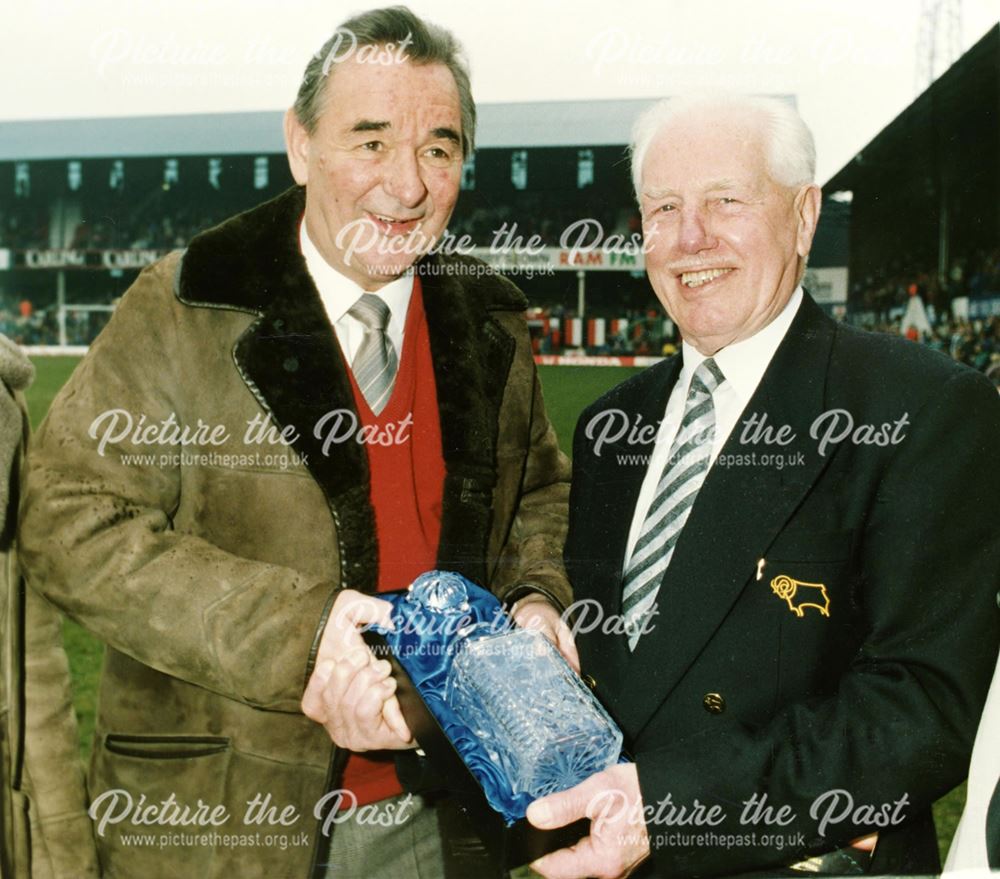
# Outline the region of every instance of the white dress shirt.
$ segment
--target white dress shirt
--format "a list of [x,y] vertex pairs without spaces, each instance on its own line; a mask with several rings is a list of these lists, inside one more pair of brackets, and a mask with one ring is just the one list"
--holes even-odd
[[[363,340],[365,327],[363,323],[348,313],[366,291],[359,285],[332,267],[321,254],[309,236],[304,219],[300,225],[300,245],[307,267],[320,295],[324,308],[348,363],[353,363],[353,359]],[[386,332],[396,351],[397,356],[401,361],[404,331],[408,306],[412,294],[414,278],[410,271],[400,277],[391,281],[374,292],[387,303],[390,310],[390,317]]]
[[[712,395],[716,418],[716,424],[710,462],[711,467],[759,384],[775,352],[784,338],[803,300],[802,288],[798,286],[779,315],[753,336],[725,347],[713,355],[726,380]],[[690,384],[696,369],[706,358],[685,340],[682,344],[682,370],[668,400],[664,416],[660,424],[632,519],[623,567],[623,574],[627,568],[660,479],[682,419]]]
[[[986,834],[986,820],[991,798],[1000,780],[1000,706],[1000,657],[997,666],[981,719],[972,754],[968,780],[966,803],[946,860],[943,876],[985,877],[990,875]],[[994,871],[991,875],[998,876],[1000,872]]]

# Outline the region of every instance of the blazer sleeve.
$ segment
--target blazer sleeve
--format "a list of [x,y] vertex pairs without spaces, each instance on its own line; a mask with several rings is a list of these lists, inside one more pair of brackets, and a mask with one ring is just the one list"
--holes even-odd
[[[863,533],[860,592],[862,641],[835,694],[788,703],[760,728],[734,724],[637,754],[638,775],[647,809],[670,798],[674,804],[718,805],[726,818],[715,826],[698,828],[741,843],[704,845],[669,844],[663,831],[675,830],[646,817],[655,857],[664,875],[707,876],[794,862],[805,855],[834,848],[922,811],[964,778],[979,716],[988,687],[1000,631],[997,596],[1000,573],[1000,399],[983,378],[965,369],[944,383],[912,418],[912,427],[883,470]],[[785,826],[754,827],[740,821],[742,805],[752,794],[765,795],[770,806],[789,806],[795,818]],[[770,831],[802,839],[794,848],[766,844],[760,837]],[[756,844],[744,844],[756,829]],[[848,809],[847,791],[855,808]]]

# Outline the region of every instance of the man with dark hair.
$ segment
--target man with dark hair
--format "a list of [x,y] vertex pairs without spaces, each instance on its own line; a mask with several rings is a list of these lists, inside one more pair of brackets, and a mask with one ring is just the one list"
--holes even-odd
[[[374,660],[357,627],[385,617],[387,604],[373,595],[403,587],[427,568],[453,569],[493,590],[523,622],[536,621],[574,662],[572,641],[558,614],[570,597],[560,555],[565,532],[568,467],[544,410],[519,290],[475,260],[432,253],[456,203],[463,159],[473,147],[475,118],[465,67],[453,36],[399,7],[368,12],[346,22],[311,61],[285,127],[289,163],[298,187],[193,239],[188,248],[144,270],[53,406],[37,437],[28,474],[22,534],[25,564],[49,597],[107,643],[91,777],[99,852],[109,875],[271,877],[489,875],[468,840],[453,837],[451,813],[401,792],[395,756],[420,770],[384,661]],[[140,846],[128,838],[136,829],[152,840]]]

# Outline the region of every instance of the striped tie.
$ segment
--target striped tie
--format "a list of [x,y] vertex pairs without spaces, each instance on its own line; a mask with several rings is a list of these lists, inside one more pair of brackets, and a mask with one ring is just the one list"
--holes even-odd
[[390,307],[377,295],[365,293],[348,312],[365,326],[364,339],[353,360],[352,367],[357,384],[373,412],[377,415],[383,410],[391,395],[398,369],[397,353],[385,331],[390,317]]
[[688,517],[708,470],[715,433],[715,413],[712,394],[726,379],[714,360],[710,357],[699,365],[692,378],[680,427],[674,441],[625,573],[622,608],[630,650],[635,649],[645,621],[654,604],[664,573],[668,566],[679,535]]

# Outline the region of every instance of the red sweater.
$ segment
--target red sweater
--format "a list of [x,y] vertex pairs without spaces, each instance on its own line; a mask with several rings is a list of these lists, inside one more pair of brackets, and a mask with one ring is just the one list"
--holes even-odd
[[[395,385],[389,402],[379,416],[374,414],[360,392],[350,370],[353,393],[364,435],[370,474],[370,497],[374,509],[378,550],[378,589],[383,592],[407,587],[418,574],[435,568],[440,535],[443,486],[445,470],[441,447],[440,424],[430,345],[419,279],[416,278],[406,318],[403,346]],[[359,806],[402,793],[391,752],[352,753],[346,766],[341,786],[356,795]]]

